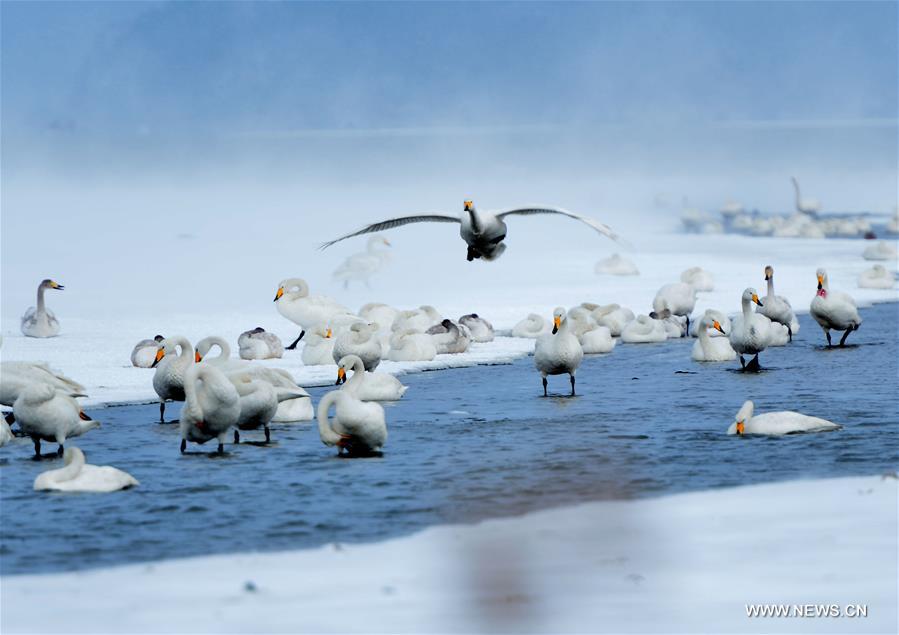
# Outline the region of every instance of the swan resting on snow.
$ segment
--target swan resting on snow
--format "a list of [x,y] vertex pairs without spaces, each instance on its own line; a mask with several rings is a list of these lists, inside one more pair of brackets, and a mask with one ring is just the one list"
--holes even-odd
[[889,242],[881,240],[874,243],[865,248],[862,255],[864,259],[876,261],[896,261],[897,257],[897,250],[894,242]]
[[596,275],[613,275],[622,276],[639,275],[639,270],[633,262],[616,253],[605,259],[598,261],[595,265],[594,271]]
[[508,209],[492,213],[478,211],[471,200],[465,200],[461,216],[441,214],[422,214],[395,218],[369,225],[357,231],[322,244],[320,249],[324,249],[342,240],[368,233],[378,232],[412,223],[425,222],[458,223],[460,227],[460,235],[467,245],[467,260],[482,259],[489,261],[497,259],[506,249],[505,241],[507,230],[505,219],[514,215],[550,214],[564,216],[577,220],[589,226],[601,234],[615,240],[619,239],[616,233],[607,226],[591,218],[579,215],[560,208],[541,206],[534,206]]
[[332,329],[323,325],[319,325],[309,330],[301,356],[302,363],[307,366],[318,365],[330,365],[334,363],[333,357],[333,353],[335,342],[333,335]]
[[110,466],[96,466],[87,464],[83,453],[78,447],[69,447],[64,450],[64,467],[44,472],[36,477],[33,487],[35,491],[54,491],[106,493],[125,489],[139,485],[139,481],[126,472]]
[[238,337],[239,357],[245,360],[282,358],[284,347],[279,337],[273,333],[267,332],[263,327],[258,327],[244,332]]
[[155,361],[156,355],[160,344],[164,338],[162,335],[157,335],[152,339],[145,339],[138,342],[133,349],[130,358],[132,366],[142,368],[152,368]]
[[577,370],[583,358],[584,352],[578,339],[572,331],[572,326],[568,319],[564,308],[559,307],[554,310],[552,332],[537,339],[535,343],[534,363],[536,368],[541,373],[544,392],[544,396],[548,396],[548,386],[547,375],[570,374],[571,396],[575,396],[575,378]]
[[696,289],[689,283],[680,282],[665,285],[659,289],[653,301],[653,313],[650,313],[650,317],[655,318],[667,309],[672,316],[686,317],[686,326],[685,333],[689,331],[689,317],[695,307],[696,301]]
[[875,264],[871,268],[864,271],[858,276],[858,286],[861,288],[886,289],[891,289],[896,285],[896,280],[893,273],[887,270],[883,265]]
[[699,322],[698,337],[693,346],[691,357],[694,361],[707,362],[713,362],[730,361],[736,359],[736,354],[726,337],[709,337],[708,329],[714,329],[724,336],[728,335],[723,327],[720,319],[725,317],[720,312],[710,309],[704,313]]
[[477,313],[465,314],[459,318],[459,324],[468,328],[471,337],[471,341],[480,343],[491,342],[494,338],[494,329],[492,324],[487,320],[477,315]]
[[59,445],[57,452],[59,456],[63,456],[65,440],[81,435],[92,429],[100,427],[100,423],[85,414],[75,399],[48,384],[30,384],[22,390],[13,407],[14,416],[21,430],[32,439],[35,451],[35,458],[40,458],[41,440],[55,442]]
[[436,357],[437,353],[436,345],[432,336],[428,334],[419,332],[413,329],[403,329],[394,332],[390,338],[390,347],[387,356],[389,360],[398,362],[407,361],[431,361]]
[[50,279],[44,279],[39,285],[37,291],[37,306],[29,308],[22,317],[20,327],[23,334],[29,337],[44,338],[57,336],[61,327],[54,313],[45,306],[44,293],[46,289],[64,290],[64,286]]
[[[771,322],[768,318],[753,311],[752,304],[763,306],[754,288],[748,288],[743,292],[741,302],[743,312],[732,321],[732,328],[729,338],[730,344],[738,355],[743,369],[756,371],[760,369],[758,358],[758,354],[768,347],[771,339]],[[754,355],[753,359],[747,364],[742,355]]]
[[714,290],[714,281],[711,273],[697,266],[688,269],[682,272],[680,278],[682,282],[689,284],[698,292],[709,292]]
[[[355,393],[363,377],[364,367],[361,372],[354,372],[353,376],[342,388],[326,394],[319,402],[317,414],[320,437],[325,445],[338,447],[338,453],[346,452],[351,455],[365,455],[380,452],[387,439],[387,429],[384,410],[378,403],[362,401]],[[350,360],[357,361],[352,356],[347,356],[338,366],[338,372],[346,372]],[[335,408],[335,417],[329,420],[328,414],[332,404]]]
[[825,332],[828,346],[832,345],[830,330],[842,330],[844,333],[838,346],[844,346],[849,333],[858,329],[862,321],[855,302],[853,298],[844,292],[829,290],[828,276],[824,268],[819,268],[816,273],[818,283],[816,296],[812,300],[810,307],[811,316],[815,319]]
[[471,335],[467,328],[448,319],[444,319],[441,323],[434,325],[425,332],[432,337],[438,354],[456,354],[466,352],[469,348],[471,341]]
[[808,432],[831,431],[839,429],[843,426],[824,419],[790,411],[771,412],[753,416],[754,406],[752,400],[747,400],[738,412],[734,421],[727,430],[727,435],[758,435],[781,436],[789,434]]
[[[348,355],[338,360],[338,372],[336,385],[344,384],[358,398],[362,401],[395,401],[401,398],[407,389],[396,377],[387,373],[381,373],[366,371],[362,361],[357,355]],[[353,369],[352,385],[347,384],[346,369]]]
[[535,313],[530,313],[527,317],[515,324],[512,330],[512,337],[536,339],[541,336],[549,333],[550,329],[549,325],[543,317]]
[[293,351],[300,340],[304,337],[305,331],[319,324],[331,324],[336,316],[341,315],[352,316],[347,308],[328,296],[310,295],[308,283],[300,278],[291,278],[280,281],[274,300],[278,312],[284,317],[301,327],[301,331],[297,339],[285,348]]
[[341,358],[351,354],[356,355],[361,358],[366,370],[374,371],[380,363],[382,355],[382,347],[378,337],[379,325],[374,323],[358,322],[351,325],[349,329],[339,334],[334,341],[332,352],[333,363],[338,363]]

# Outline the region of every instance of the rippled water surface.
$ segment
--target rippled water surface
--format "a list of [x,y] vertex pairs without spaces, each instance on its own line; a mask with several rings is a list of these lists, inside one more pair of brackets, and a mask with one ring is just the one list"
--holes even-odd
[[[864,323],[845,349],[823,350],[823,334],[807,315],[800,318],[802,329],[792,345],[763,352],[764,372],[754,375],[735,372],[736,362],[700,365],[689,360],[692,339],[652,345],[619,345],[611,355],[587,357],[578,373],[579,396],[541,398],[542,386],[529,357],[509,365],[476,367],[402,376],[409,389],[403,401],[386,406],[390,435],[382,458],[342,459],[320,443],[314,423],[273,424],[273,446],[231,445],[223,458],[209,458],[214,445],[191,446],[204,454],[180,455],[178,426],[157,424],[157,404],[92,410],[104,426],[74,441],[94,464],[110,464],[130,471],[142,484],[136,489],[108,495],[34,493],[30,487],[39,471],[61,466],[59,460],[31,461],[31,442],[23,438],[0,450],[2,542],[0,552],[1,573],[67,570],[188,555],[310,547],[332,542],[381,540],[439,523],[464,522],[587,500],[643,496],[784,479],[879,473],[899,465],[897,370],[897,304],[886,304],[863,310]],[[745,398],[755,399],[757,412],[790,408],[846,424],[842,431],[777,438],[735,438],[724,433]],[[566,394],[567,378],[550,378],[551,393]],[[310,389],[316,401],[328,388]],[[248,431],[243,438],[253,440],[262,436]]]

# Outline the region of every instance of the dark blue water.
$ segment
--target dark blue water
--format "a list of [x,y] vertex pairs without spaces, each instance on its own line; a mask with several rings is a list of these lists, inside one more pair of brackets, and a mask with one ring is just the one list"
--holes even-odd
[[[178,426],[156,424],[157,404],[90,410],[104,427],[76,440],[92,463],[114,465],[128,470],[142,482],[137,489],[109,495],[38,494],[30,489],[37,472],[61,465],[60,461],[33,462],[31,442],[23,439],[0,451],[0,570],[3,574],[66,570],[191,555],[318,546],[328,542],[381,540],[440,523],[469,521],[589,500],[635,497],[803,477],[826,477],[879,473],[899,465],[897,304],[886,304],[863,310],[864,323],[845,349],[823,350],[823,332],[806,316],[800,318],[802,329],[792,346],[767,350],[760,359],[770,370],[753,376],[734,372],[737,362],[699,365],[689,360],[692,339],[653,345],[619,345],[611,355],[586,358],[578,374],[579,397],[542,397],[541,383],[529,357],[510,365],[472,367],[403,376],[409,388],[404,401],[387,406],[390,436],[382,458],[341,459],[320,443],[314,423],[273,425],[273,447],[229,446],[226,457],[180,456]],[[757,412],[790,408],[846,424],[842,431],[777,438],[736,438],[724,433],[745,398],[755,399]],[[568,389],[567,377],[550,378],[550,390],[563,395]],[[312,389],[316,401],[328,389]]]

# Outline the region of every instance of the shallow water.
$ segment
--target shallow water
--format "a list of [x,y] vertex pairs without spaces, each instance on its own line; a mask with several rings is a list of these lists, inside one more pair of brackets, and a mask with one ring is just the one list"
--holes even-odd
[[[469,521],[588,500],[635,497],[804,477],[830,477],[883,472],[899,465],[897,370],[897,304],[882,304],[862,311],[864,323],[845,349],[823,349],[823,332],[806,316],[800,316],[801,331],[791,346],[768,350],[760,358],[767,371],[748,375],[734,371],[739,362],[700,365],[689,360],[693,339],[650,345],[619,345],[611,355],[587,357],[578,374],[578,397],[542,397],[541,383],[529,357],[510,365],[473,367],[402,376],[409,389],[403,401],[386,406],[390,436],[382,458],[342,459],[320,443],[314,423],[272,425],[274,446],[232,445],[224,457],[211,459],[212,444],[189,448],[204,454],[180,455],[178,426],[157,424],[157,404],[90,410],[104,426],[74,441],[92,462],[125,468],[141,481],[139,488],[110,495],[38,494],[30,488],[38,472],[61,466],[61,460],[31,461],[32,443],[24,438],[0,450],[0,517],[2,524],[0,567],[2,574],[67,570],[188,555],[311,547],[333,542],[381,540],[440,523]],[[757,412],[790,408],[843,423],[846,427],[838,432],[771,438],[737,438],[724,435],[736,412],[745,398],[755,399]],[[567,394],[567,377],[550,378],[550,393]],[[246,432],[244,440],[261,440],[261,433]],[[330,388],[310,389],[316,400]]]

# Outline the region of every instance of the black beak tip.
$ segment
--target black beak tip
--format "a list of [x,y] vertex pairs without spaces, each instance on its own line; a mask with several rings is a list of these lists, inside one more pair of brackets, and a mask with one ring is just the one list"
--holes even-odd
[[554,326],[552,330],[552,334],[556,334],[558,331],[558,327]]

